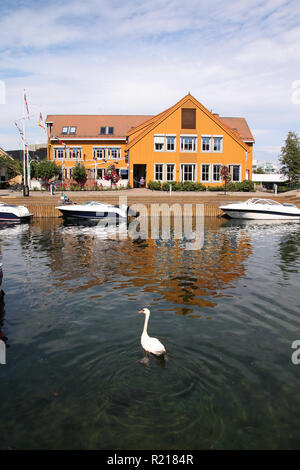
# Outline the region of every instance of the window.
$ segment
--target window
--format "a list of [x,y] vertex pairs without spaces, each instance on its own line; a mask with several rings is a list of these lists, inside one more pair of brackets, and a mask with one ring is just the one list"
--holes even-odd
[[182,164],[181,167],[181,181],[194,181],[197,179],[195,178],[196,172],[196,165],[194,164]]
[[102,169],[97,169],[97,178],[100,179],[104,179],[105,173],[105,169],[101,168]]
[[233,165],[232,168],[232,181],[236,182],[239,181],[240,181],[240,165]]
[[176,149],[176,136],[167,136],[166,139],[166,150],[169,151],[175,151]]
[[163,164],[155,164],[155,166],[154,177],[155,181],[162,181],[163,179]]
[[65,149],[62,147],[58,147],[60,148],[54,148],[54,158],[56,159],[60,159],[65,157]]
[[221,166],[220,164],[216,164],[214,165],[213,166],[213,182],[219,182],[221,181],[221,177],[220,170]]
[[210,144],[211,138],[207,136],[203,136],[205,137],[202,137],[202,152],[210,152]]
[[184,129],[195,129],[196,127],[196,109],[192,109],[190,108],[184,109],[184,107],[181,111],[181,128]]
[[110,159],[120,159],[121,157],[121,148],[117,147],[108,147],[107,150],[107,158]]
[[204,182],[209,182],[210,180],[210,165],[208,164],[202,164],[201,167],[201,181]]
[[70,147],[69,150],[69,158],[80,159],[82,158],[82,151],[81,147]]
[[175,171],[175,164],[166,164],[166,180],[169,181],[174,181],[176,180]]
[[106,157],[106,148],[104,147],[98,147],[93,149],[93,158],[100,159],[105,159]]
[[101,126],[103,127],[100,127],[100,134],[104,134],[105,135],[110,134],[110,135],[114,134],[114,127],[105,126]]
[[155,135],[154,138],[154,150],[157,151],[164,151],[164,136],[162,135]]
[[223,138],[221,137],[213,137],[213,151],[216,152],[222,152],[222,144]]
[[120,171],[120,178],[123,179],[127,179],[125,180],[129,179],[128,174],[128,170],[123,168],[121,168]]
[[63,126],[62,131],[61,133],[64,134],[74,134],[76,133],[76,129],[78,129],[74,126]]
[[195,137],[185,136],[181,136],[180,140],[181,144],[180,149],[181,147],[181,151],[185,151],[196,152],[197,142],[197,138]]

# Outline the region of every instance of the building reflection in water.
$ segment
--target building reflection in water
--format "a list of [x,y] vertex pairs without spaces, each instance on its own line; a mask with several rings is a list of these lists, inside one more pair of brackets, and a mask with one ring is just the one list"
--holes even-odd
[[120,237],[114,230],[109,231],[91,224],[67,224],[59,220],[42,220],[38,223],[31,224],[30,230],[22,235],[22,243],[28,249],[46,252],[49,258],[49,265],[57,288],[63,287],[70,292],[76,292],[111,283],[116,292],[125,290],[129,298],[135,300],[135,292],[143,292],[155,294],[153,301],[163,300],[171,303],[172,310],[180,314],[192,314],[195,306],[204,307],[213,307],[217,305],[217,297],[226,295],[226,289],[234,286],[234,282],[245,274],[245,262],[253,250],[246,230],[230,229],[225,219],[207,218],[205,222],[205,233],[203,249],[197,250],[185,250],[181,240],[154,240],[150,238],[146,240],[131,240],[123,226]]

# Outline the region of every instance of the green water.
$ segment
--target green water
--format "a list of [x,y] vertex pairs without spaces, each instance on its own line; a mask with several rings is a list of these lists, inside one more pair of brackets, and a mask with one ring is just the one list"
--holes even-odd
[[[138,242],[128,238],[107,238],[105,231],[97,232],[97,227],[64,225],[61,221],[47,221],[0,229],[0,245],[4,276],[2,286],[5,294],[0,321],[2,334],[7,338],[6,365],[0,365],[0,449],[295,449],[300,447],[300,367],[291,362],[291,343],[300,337],[299,289],[300,283],[300,227],[298,223],[272,224],[241,223],[212,219],[205,222],[205,243],[201,250],[186,250],[181,243],[150,240]],[[149,334],[158,337],[168,351],[168,362],[150,358],[148,365],[140,362],[144,355],[139,342],[145,318],[137,313],[143,307],[150,307]]]

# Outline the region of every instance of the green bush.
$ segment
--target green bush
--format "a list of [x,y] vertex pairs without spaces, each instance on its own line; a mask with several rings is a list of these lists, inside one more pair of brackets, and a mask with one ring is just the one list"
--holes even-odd
[[245,181],[234,183],[235,187],[234,191],[250,192],[254,192],[254,184],[252,181],[248,180],[243,180]]
[[149,181],[148,186],[149,189],[152,190],[161,190],[161,182],[159,181]]

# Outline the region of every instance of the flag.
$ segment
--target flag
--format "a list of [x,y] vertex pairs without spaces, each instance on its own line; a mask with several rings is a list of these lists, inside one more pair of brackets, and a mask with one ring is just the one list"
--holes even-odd
[[46,127],[43,120],[42,114],[40,113],[39,121],[38,122],[38,126],[42,127],[45,131],[46,133]]
[[58,138],[55,136],[53,136],[53,139],[57,140],[60,144],[66,146],[66,144]]
[[25,89],[24,92],[24,99],[25,105],[27,112],[29,118],[29,110],[26,96]]
[[19,132],[22,139],[23,141],[24,139],[24,133],[20,127],[18,125],[16,121],[15,124]]

